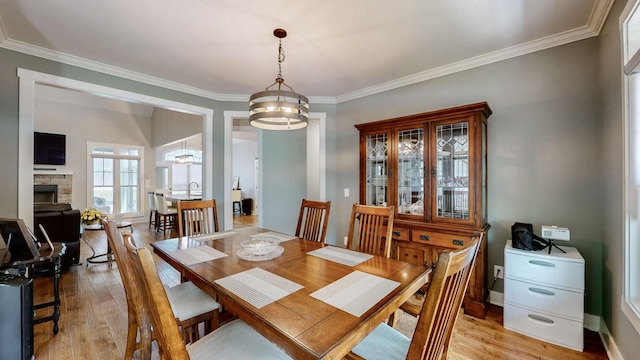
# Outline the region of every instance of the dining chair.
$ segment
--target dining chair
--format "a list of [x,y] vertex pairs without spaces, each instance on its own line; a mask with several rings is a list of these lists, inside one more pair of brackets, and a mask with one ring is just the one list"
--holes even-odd
[[165,239],[167,229],[169,229],[170,235],[172,229],[176,227],[177,219],[177,209],[173,208],[169,208],[165,199],[163,193],[156,193],[155,195],[156,203],[155,201],[157,217],[156,232],[162,231]]
[[241,320],[237,319],[228,322],[204,337],[193,343],[185,345],[175,325],[175,318],[166,293],[162,285],[150,251],[146,248],[137,248],[134,243],[127,241],[125,245],[130,260],[133,265],[135,277],[143,295],[153,325],[154,335],[159,347],[161,358],[172,359],[291,359],[286,353]]
[[416,326],[412,339],[410,339],[385,323],[381,324],[358,344],[346,358],[351,359],[366,359],[370,360],[381,359],[389,360],[393,359],[426,360],[446,359],[449,345],[454,326],[460,310],[483,236],[481,232],[472,236],[469,246],[453,251],[440,253]]
[[354,203],[352,207],[347,244],[347,248],[358,251],[389,258],[391,255],[391,243],[395,206],[385,207],[371,206]]
[[149,217],[149,230],[153,224],[155,230],[156,224],[156,216],[157,218],[156,206],[155,193],[153,192],[147,192],[148,204],[150,210]]
[[[103,224],[109,245],[113,251],[125,291],[127,301],[128,315],[127,341],[125,351],[125,359],[131,359],[136,349],[140,349],[140,359],[149,359],[151,355],[152,328],[150,318],[145,304],[142,300],[141,288],[137,285],[137,281],[134,277],[134,269],[131,265],[125,246],[125,242],[135,243],[130,233],[122,234],[114,221],[103,220]],[[190,342],[196,341],[199,337],[198,328],[199,323],[204,323],[205,334],[211,332],[219,326],[219,316],[220,304],[189,281],[172,287],[164,286],[170,299],[170,304],[176,315],[176,323],[184,340]],[[139,332],[139,341],[136,342],[136,336]]]
[[177,210],[179,236],[189,236],[206,234],[210,234],[219,231],[219,227],[217,213],[217,207],[215,198],[210,200],[178,201]]
[[324,242],[325,240],[329,216],[330,211],[331,201],[324,202],[309,200],[303,198],[301,206],[297,225],[295,233],[296,237],[318,242]]

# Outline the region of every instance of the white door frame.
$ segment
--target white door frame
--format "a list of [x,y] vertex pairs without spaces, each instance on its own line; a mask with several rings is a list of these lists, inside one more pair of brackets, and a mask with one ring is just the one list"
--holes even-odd
[[[224,111],[224,152],[230,156],[224,156],[224,172],[226,175],[224,181],[224,198],[225,208],[224,229],[233,229],[233,213],[231,197],[232,183],[233,176],[232,171],[233,148],[232,144],[233,118],[249,119],[249,111]],[[309,169],[316,161],[307,161],[308,173],[315,173],[319,174],[318,188],[318,194],[306,194],[322,201],[326,200],[326,113],[322,112],[310,112],[309,117],[310,121],[318,121],[318,126],[306,126],[307,138],[316,138],[319,147],[317,163],[319,164],[319,169]],[[262,215],[262,180],[258,181],[257,201],[258,213]],[[260,162],[264,161],[260,152],[260,146],[258,146],[258,157]],[[260,216],[258,219],[258,226],[262,226],[262,221]],[[306,159],[309,160],[309,151]],[[260,136],[258,141],[262,141]]]
[[19,123],[18,176],[18,217],[24,220],[28,226],[33,227],[33,138],[34,126],[35,92],[36,84],[49,85],[76,90],[113,98],[129,102],[140,103],[152,106],[203,116],[203,187],[204,191],[203,196],[210,198],[213,196],[213,181],[209,174],[213,174],[213,159],[209,154],[213,154],[213,109],[177,102],[170,100],[122,90],[30,70],[18,68],[17,73],[19,80]]

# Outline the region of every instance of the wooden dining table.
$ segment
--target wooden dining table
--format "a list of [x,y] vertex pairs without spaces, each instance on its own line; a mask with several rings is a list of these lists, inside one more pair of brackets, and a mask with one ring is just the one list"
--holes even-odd
[[[317,249],[322,251],[344,249],[285,235],[289,240],[280,242],[284,253],[272,259],[260,261],[245,260],[237,253],[242,249],[241,242],[254,235],[269,231],[251,226],[224,233],[214,240],[199,241],[185,237],[159,241],[151,243],[155,253],[180,272],[182,278],[191,281],[206,292],[217,298],[223,308],[244,321],[296,359],[340,359],[396,310],[428,281],[431,269],[388,258],[373,256],[356,265],[348,265],[309,254]],[[316,292],[342,279],[355,274],[368,276],[373,275],[382,281],[397,282],[394,288],[361,314],[357,316],[319,299]],[[222,285],[223,281],[249,270],[256,272],[256,268],[278,276],[301,286],[301,288],[265,306],[257,307],[235,292]],[[224,253],[223,257],[201,262],[185,262],[178,252],[193,248]],[[345,294],[356,297],[362,294]]]

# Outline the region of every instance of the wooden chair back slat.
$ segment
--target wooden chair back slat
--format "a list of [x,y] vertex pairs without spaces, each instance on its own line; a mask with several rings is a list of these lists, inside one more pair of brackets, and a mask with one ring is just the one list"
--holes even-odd
[[189,236],[214,233],[219,231],[219,227],[217,215],[217,207],[215,198],[210,200],[179,201],[177,206],[178,212],[178,228],[180,236]]
[[[107,236],[107,240],[115,258],[118,270],[124,286],[127,303],[128,313],[128,325],[127,342],[125,350],[125,359],[132,359],[135,349],[139,347],[140,353],[139,359],[151,359],[152,330],[150,316],[146,309],[146,305],[143,299],[141,288],[137,285],[137,281],[134,276],[134,272],[129,260],[128,256],[124,243],[124,237],[130,237],[130,234],[122,235],[121,231],[117,228],[115,221],[111,221],[103,218],[102,223]],[[139,341],[136,343],[136,336],[139,331]],[[133,238],[129,241],[133,242]]]
[[295,236],[312,241],[321,242],[325,241],[331,203],[330,201],[323,202],[304,199],[303,198],[300,210]]
[[375,206],[361,205],[354,203],[352,207],[347,244],[347,248],[375,255],[387,257],[391,257],[391,241],[393,226],[394,214],[395,210],[393,206],[389,207],[379,207]]
[[164,288],[161,282],[151,254],[149,250],[145,248],[138,248],[130,241],[126,241],[125,246],[127,250],[128,256],[134,270],[135,278],[141,291],[149,312],[153,326],[154,336],[158,344],[162,358],[176,360],[185,360],[190,358],[188,354],[181,334],[169,301]]
[[476,233],[467,247],[451,252],[442,252],[439,256],[416,327],[410,346],[407,359],[426,359],[433,360],[446,358],[450,340],[464,297],[475,262],[480,243],[483,237],[483,233]]

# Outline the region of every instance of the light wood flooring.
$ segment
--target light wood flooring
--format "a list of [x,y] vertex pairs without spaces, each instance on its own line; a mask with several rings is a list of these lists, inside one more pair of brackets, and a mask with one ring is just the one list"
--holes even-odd
[[[86,264],[84,260],[92,253],[84,241],[81,249],[83,264],[71,267],[62,274],[60,285],[61,293],[61,307],[60,332],[54,336],[51,323],[37,324],[34,329],[34,351],[37,360],[62,359],[68,360],[103,359],[121,359],[124,355],[127,322],[126,300],[120,277],[115,264],[111,267],[106,264]],[[453,337],[448,359],[561,359],[565,360],[582,359],[608,359],[597,333],[585,330],[585,352],[574,351],[532,339],[504,329],[502,325],[502,307],[491,306],[487,318],[482,320],[465,315],[460,316]],[[34,302],[39,303],[52,299],[52,281],[50,277],[36,279],[34,286]],[[147,244],[153,241],[162,239],[162,235],[157,235],[148,230],[147,224],[135,224],[133,234],[137,242]],[[164,282],[173,285],[179,281],[179,274],[156,256],[157,267]],[[99,254],[106,250],[106,235],[98,231],[88,232],[89,241]],[[401,313],[399,329],[410,335],[415,318]],[[235,215],[234,227],[253,226],[256,222],[256,217]],[[157,351],[154,351],[154,358],[158,357]]]

